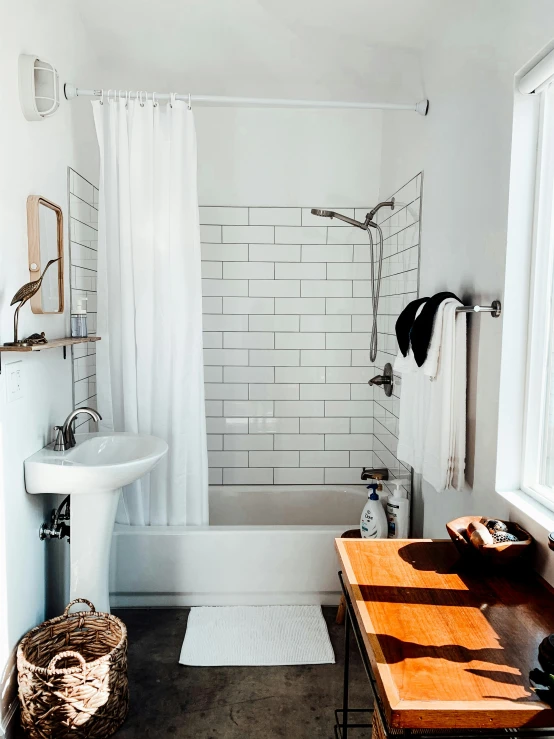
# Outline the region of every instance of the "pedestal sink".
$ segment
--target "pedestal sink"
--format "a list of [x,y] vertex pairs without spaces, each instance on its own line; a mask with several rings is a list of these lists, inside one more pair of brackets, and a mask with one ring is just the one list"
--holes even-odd
[[168,444],[157,437],[130,433],[100,433],[75,434],[76,445],[67,451],[57,452],[51,444],[25,460],[25,481],[27,492],[32,494],[53,493],[71,495],[70,588],[70,599],[81,597],[91,600],[99,611],[109,612],[109,564],[111,539],[121,488],[148,473],[167,452]]

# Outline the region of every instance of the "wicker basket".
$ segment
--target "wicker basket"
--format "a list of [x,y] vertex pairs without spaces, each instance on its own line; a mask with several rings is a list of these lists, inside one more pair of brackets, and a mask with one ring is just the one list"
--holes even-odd
[[387,734],[386,733],[378,711],[376,709],[373,714],[372,727],[372,735],[371,739],[386,739]]
[[[21,724],[31,739],[102,738],[111,736],[125,720],[128,710],[127,647],[127,632],[124,623],[110,614],[98,613],[89,601],[77,598],[67,606],[62,616],[47,621],[28,632],[18,646],[17,659]],[[76,603],[86,603],[91,610],[70,614],[69,609]]]

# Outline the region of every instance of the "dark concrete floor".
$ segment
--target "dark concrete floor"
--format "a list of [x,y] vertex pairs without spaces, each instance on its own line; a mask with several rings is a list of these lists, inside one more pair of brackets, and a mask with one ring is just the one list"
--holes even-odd
[[[115,611],[117,615],[127,624],[129,639],[129,672],[131,703],[128,719],[115,736],[119,739],[146,739],[157,737],[208,739],[305,739],[317,737],[333,738],[334,709],[341,706],[343,681],[344,627],[334,624],[336,608],[323,608],[335,652],[336,665],[269,667],[188,667],[177,664],[188,618],[189,609],[134,609]],[[370,689],[354,642],[352,643],[351,684],[351,707],[366,707],[371,704]],[[351,732],[353,739],[365,739],[371,736],[370,729],[356,729]]]

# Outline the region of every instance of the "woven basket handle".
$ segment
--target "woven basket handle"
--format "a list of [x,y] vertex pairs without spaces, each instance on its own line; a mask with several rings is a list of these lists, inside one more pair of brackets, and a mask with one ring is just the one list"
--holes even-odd
[[60,659],[67,658],[72,658],[77,659],[80,663],[83,668],[86,664],[86,661],[82,655],[78,652],[69,650],[61,652],[54,656],[48,665],[47,671],[53,672],[57,663]]
[[89,600],[82,598],[76,598],[67,605],[63,613],[63,617],[68,618],[69,616],[69,612],[72,606],[78,603],[83,603],[89,606],[92,613],[96,613],[95,607]]

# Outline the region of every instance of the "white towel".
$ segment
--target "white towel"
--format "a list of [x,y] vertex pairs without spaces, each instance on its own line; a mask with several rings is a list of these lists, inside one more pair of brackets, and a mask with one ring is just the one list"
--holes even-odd
[[[422,473],[425,436],[425,409],[428,403],[429,381],[425,378],[417,365],[410,344],[406,358],[399,349],[393,368],[395,372],[400,374],[402,379],[401,385],[399,409],[399,432],[397,452],[397,458],[412,467],[416,473]],[[422,304],[416,312],[416,318],[423,308]]]
[[448,298],[439,305],[435,314],[432,333],[425,361],[421,368],[424,374],[432,378],[437,376],[440,352],[443,338],[442,332],[445,309],[449,305],[455,304],[457,306],[463,305],[456,298]]
[[393,368],[402,375],[402,386],[400,396],[399,436],[397,454],[398,459],[410,465],[439,491],[452,487],[462,489],[464,483],[466,420],[466,317],[464,313],[456,314],[456,309],[461,303],[454,299],[446,299],[437,309],[426,361],[421,368],[417,367],[410,348],[406,358],[399,352]]
[[429,405],[429,395],[431,388],[431,381],[420,371],[415,372],[402,372],[402,378],[399,409],[399,433],[396,457],[412,467],[416,473],[422,473],[423,469],[426,433],[426,411]]
[[457,490],[462,490],[465,483],[466,439],[467,393],[467,318],[465,313],[455,313],[455,320],[456,327],[455,336],[455,376],[453,382],[454,435],[451,478],[451,486]]
[[422,472],[424,478],[439,492],[452,487],[463,489],[465,462],[466,409],[466,313],[456,313],[457,301],[450,301],[444,307],[441,328],[441,336],[436,375],[431,381]]

